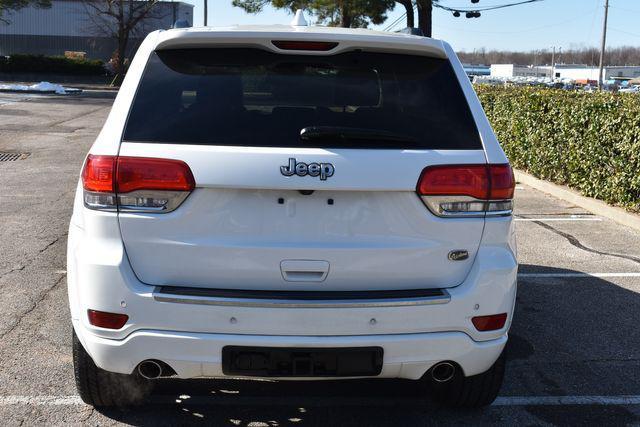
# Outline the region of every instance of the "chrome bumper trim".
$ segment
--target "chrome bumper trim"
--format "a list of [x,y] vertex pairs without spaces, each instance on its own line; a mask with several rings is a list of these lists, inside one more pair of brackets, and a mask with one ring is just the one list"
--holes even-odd
[[451,296],[445,289],[441,289],[440,295],[417,297],[406,297],[375,299],[292,299],[256,298],[216,297],[187,295],[179,295],[161,292],[162,287],[157,287],[153,294],[154,300],[159,302],[189,304],[220,306],[251,307],[276,308],[358,308],[414,306],[427,305],[446,304],[450,302]]

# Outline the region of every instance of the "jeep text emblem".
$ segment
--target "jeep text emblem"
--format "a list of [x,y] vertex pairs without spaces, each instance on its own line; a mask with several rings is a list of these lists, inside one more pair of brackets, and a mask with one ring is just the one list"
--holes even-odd
[[302,177],[308,175],[314,177],[319,176],[321,180],[325,180],[333,175],[335,171],[334,166],[330,163],[312,163],[308,164],[303,162],[299,162],[294,158],[289,158],[289,165],[279,167],[282,175],[287,176],[297,175]]

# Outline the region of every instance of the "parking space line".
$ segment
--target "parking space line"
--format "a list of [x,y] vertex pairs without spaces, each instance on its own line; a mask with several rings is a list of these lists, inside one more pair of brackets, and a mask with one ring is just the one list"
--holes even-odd
[[[606,406],[615,405],[640,405],[640,395],[599,396],[508,396],[498,397],[492,406],[502,407],[507,406],[561,406],[584,405]],[[148,404],[155,405],[166,405],[172,402],[194,405],[204,405],[215,406],[232,404],[237,405],[292,405],[301,403],[299,398],[248,397],[221,398],[206,396],[196,396],[184,401],[177,401],[175,396],[153,396]],[[311,406],[317,405],[322,406],[333,405],[352,406],[373,405],[394,406],[401,405],[415,406],[417,401],[422,403],[422,399],[403,399],[379,397],[341,397],[313,398]],[[0,396],[0,406],[30,405],[35,406],[65,406],[84,405],[80,397],[75,395],[67,396],[23,396],[15,395],[13,396]],[[302,397],[306,401],[310,399]]]
[[561,278],[584,277],[610,278],[617,277],[640,277],[640,272],[618,273],[593,273],[575,272],[573,273],[519,273],[517,278]]
[[79,405],[84,404],[79,396],[23,396],[16,395],[12,396],[0,396],[0,406],[26,405],[45,406],[62,406]]
[[549,406],[592,405],[604,406],[611,405],[640,405],[640,395],[630,395],[626,396],[518,396],[498,397],[492,406]]
[[548,218],[544,217],[538,218],[515,218],[514,221],[519,221],[530,222],[537,221],[541,222],[556,221],[602,221],[602,218],[594,217],[576,217],[571,216],[567,217],[554,217]]

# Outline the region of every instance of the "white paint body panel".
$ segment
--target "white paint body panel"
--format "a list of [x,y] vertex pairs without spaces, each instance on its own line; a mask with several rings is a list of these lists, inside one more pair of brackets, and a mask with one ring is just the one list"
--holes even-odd
[[[132,143],[123,143],[119,155],[173,158],[185,161],[191,168],[198,187],[178,210],[164,215],[120,214],[119,219],[125,247],[134,271],[140,280],[149,284],[231,289],[318,290],[417,289],[451,287],[461,283],[470,269],[482,234],[485,219],[444,219],[431,215],[414,191],[423,167],[436,164],[485,163],[483,150],[458,151],[412,150],[342,150],[198,146]],[[295,284],[284,280],[279,267],[282,261],[291,259],[328,261],[331,267],[325,281],[314,283],[302,282]],[[280,174],[280,165],[286,165],[289,157],[308,162],[331,162],[335,168],[335,174],[325,182],[313,177],[285,177]],[[451,261],[446,258],[451,250],[467,249],[470,257],[463,261]],[[300,195],[299,189],[316,190],[312,195]]]
[[[79,184],[68,238],[68,282],[71,313],[77,335],[98,366],[110,371],[129,374],[142,359],[162,359],[171,365],[181,378],[222,375],[220,356],[223,345],[326,347],[382,345],[385,353],[382,377],[419,378],[440,359],[458,362],[466,376],[486,371],[503,349],[512,317],[516,291],[515,239],[511,217],[446,219],[432,215],[414,192],[422,168],[438,164],[503,163],[507,162],[460,64],[448,43],[420,37],[356,30],[275,26],[177,30],[151,33],[138,50],[106,122],[90,152],[94,154],[171,158],[187,162],[198,186],[177,210],[168,214],[111,213],[85,209]],[[477,125],[485,150],[374,150],[225,147],[121,142],[124,125],[147,59],[155,49],[206,46],[257,46],[277,52],[270,39],[340,41],[339,48],[325,55],[356,48],[450,58]],[[273,290],[375,290],[446,288],[451,298],[445,303],[399,307],[293,308],[222,306],[156,301],[157,285]],[[313,177],[283,177],[278,170],[291,156],[305,162],[332,162],[336,173],[325,182]],[[87,322],[87,309],[128,314],[129,322],[117,331],[93,327]],[[470,322],[473,316],[508,312],[508,322],[502,330],[479,333]],[[318,280],[294,280],[304,268],[322,270]],[[456,262],[447,260],[449,250],[468,249],[470,259]],[[301,195],[297,190],[314,190],[313,195]]]

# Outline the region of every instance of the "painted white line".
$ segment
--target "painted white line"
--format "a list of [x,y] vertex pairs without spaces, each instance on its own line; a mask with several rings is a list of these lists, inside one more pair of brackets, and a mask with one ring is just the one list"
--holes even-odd
[[[508,396],[498,397],[492,406],[548,406],[591,405],[599,406],[622,405],[640,405],[640,395],[621,395],[617,396]],[[176,400],[175,396],[153,396],[149,404],[166,406],[172,402],[196,405],[227,405],[231,403],[238,405],[290,405],[293,401],[300,403],[299,398],[265,397],[247,397],[219,398],[208,396],[195,396],[183,402]],[[79,396],[46,396],[0,396],[0,406],[28,405],[37,406],[69,406],[84,405]],[[399,399],[381,397],[377,398],[366,397],[358,398],[341,398],[337,399],[330,397],[325,398],[313,398],[308,405],[328,406],[326,405],[379,405],[386,406],[390,404],[394,406],[405,404],[414,405],[415,401],[411,399]]]
[[582,273],[577,272],[575,273],[519,273],[518,276],[520,278],[561,278],[584,277],[596,277],[600,278],[615,277],[640,277],[640,272],[622,273]]
[[54,273],[59,274],[67,274],[67,271],[65,270],[55,270]]
[[627,396],[517,396],[499,397],[494,401],[493,406],[543,406],[552,405],[556,406],[577,405],[596,405],[600,406],[615,405],[640,405],[640,395],[629,395]]
[[513,220],[518,221],[528,222],[535,221],[545,222],[554,221],[602,221],[602,218],[592,217],[579,217],[570,216],[566,217],[551,217],[529,218],[516,218]]
[[0,396],[0,406],[26,405],[45,406],[61,406],[80,405],[84,404],[79,396],[18,396],[15,395],[11,396]]
[[515,189],[518,190],[524,190],[525,188],[521,186],[516,186]]

